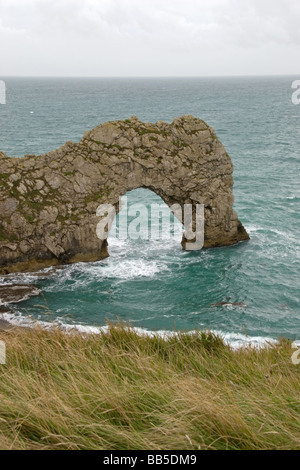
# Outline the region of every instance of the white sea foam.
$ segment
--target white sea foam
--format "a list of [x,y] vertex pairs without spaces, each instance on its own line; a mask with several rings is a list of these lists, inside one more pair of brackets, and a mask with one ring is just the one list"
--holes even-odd
[[289,242],[293,244],[298,244],[299,242],[298,238],[297,237],[294,233],[289,232],[288,230],[284,231],[274,228],[269,227],[251,226],[251,225],[247,227],[247,230],[250,236],[253,234],[258,234],[258,233],[263,237],[268,237],[270,233],[276,235],[286,242]]
[[82,265],[81,268],[85,275],[95,279],[103,280],[105,278],[128,279],[139,277],[151,277],[160,272],[168,269],[167,265],[159,261],[147,261],[147,259],[139,258],[141,259],[120,259],[116,260],[110,259],[104,263],[95,263]]
[[118,256],[121,252],[127,256],[130,254],[140,253],[141,248],[144,255],[147,255],[154,251],[172,251],[175,249],[181,249],[182,234],[179,236],[172,237],[169,239],[152,239],[145,241],[123,240],[114,237],[108,238],[108,249],[111,257]]
[[33,284],[40,280],[49,279],[57,275],[60,271],[55,268],[51,267],[50,268],[46,268],[40,271],[31,273],[13,273],[2,276],[0,276],[0,285],[17,284]]
[[136,278],[151,278],[163,271],[169,270],[168,265],[160,261],[147,261],[147,259],[116,259],[110,258],[107,260],[94,263],[79,263],[65,267],[57,273],[57,278],[55,283],[48,284],[43,287],[43,292],[54,292],[63,290],[64,292],[71,291],[77,291],[88,286],[90,284],[97,282],[101,282],[106,279],[112,279],[119,283],[125,281]]
[[125,260],[118,262],[112,262],[102,267],[101,272],[102,270],[101,276],[105,276],[107,278],[112,278],[129,279],[139,277],[152,277],[156,274],[164,270],[166,270],[169,268],[161,262],[153,261],[148,261],[144,259],[139,259],[137,260]]
[[108,240],[109,251],[111,255],[111,252],[112,250],[117,251],[121,250],[125,250],[127,249],[129,244],[127,240],[123,240],[113,237],[109,237]]
[[[76,332],[84,334],[96,334],[107,333],[109,326],[92,326],[80,324],[69,324],[64,322],[62,318],[57,318],[53,323],[37,320],[29,316],[25,316],[19,313],[8,313],[0,314],[0,319],[5,320],[14,325],[21,327],[33,328],[39,326],[47,330],[49,330],[54,327],[58,327],[67,332]],[[253,337],[235,333],[227,333],[217,330],[210,331],[223,339],[225,343],[229,345],[233,349],[237,349],[249,346],[256,348],[261,348],[276,344],[277,340],[267,337]],[[152,337],[159,336],[166,339],[176,336],[181,333],[163,330],[154,331],[136,327],[131,328],[141,336]],[[196,333],[196,331],[189,331],[190,334]],[[294,343],[300,346],[300,341]],[[203,331],[207,331],[204,328]]]
[[[49,269],[36,273],[27,273],[10,275],[0,278],[0,285],[17,284],[33,284],[40,280],[55,278],[55,283],[48,283],[43,287],[43,291],[47,292],[60,291],[61,287],[65,291],[75,291],[88,285],[93,282],[102,281],[106,279],[115,279],[118,281],[125,281],[136,278],[151,278],[163,271],[169,271],[168,265],[162,261],[150,260],[146,258],[132,259],[126,259],[122,257],[112,257],[107,260],[94,263],[78,263],[65,266],[49,275]],[[122,241],[118,241],[115,246],[122,247]]]
[[251,233],[255,233],[260,231],[265,230],[264,228],[259,226],[258,226],[251,225],[247,226],[247,232],[251,234]]

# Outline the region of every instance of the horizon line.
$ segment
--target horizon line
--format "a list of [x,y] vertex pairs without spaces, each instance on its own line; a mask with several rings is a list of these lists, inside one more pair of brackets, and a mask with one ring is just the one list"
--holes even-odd
[[142,75],[130,75],[126,76],[126,75],[121,76],[117,75],[106,76],[96,75],[0,75],[1,78],[52,78],[85,79],[189,79],[212,78],[248,78],[279,77],[283,77],[300,76],[300,74],[295,73],[291,74],[251,74],[221,75],[169,75],[152,75],[154,76]]

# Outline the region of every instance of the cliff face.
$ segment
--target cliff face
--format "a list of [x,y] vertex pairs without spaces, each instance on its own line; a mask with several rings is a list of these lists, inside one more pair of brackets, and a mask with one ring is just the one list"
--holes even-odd
[[10,158],[0,151],[0,273],[21,270],[32,270],[51,265],[80,261],[95,261],[108,256],[107,243],[97,238],[96,227],[100,219],[95,215],[98,204],[109,203],[118,206],[119,197],[128,191],[142,187],[154,191],[170,206],[174,204],[205,204],[205,247],[213,247],[231,245],[249,238],[233,209],[233,167],[229,156],[212,129],[204,122],[191,116],[185,116],[174,120],[172,124],[160,121],[155,124],[143,123],[135,117],[125,121],[108,122],[85,133],[80,143],[68,142],[59,149],[40,156],[29,155],[22,158]]

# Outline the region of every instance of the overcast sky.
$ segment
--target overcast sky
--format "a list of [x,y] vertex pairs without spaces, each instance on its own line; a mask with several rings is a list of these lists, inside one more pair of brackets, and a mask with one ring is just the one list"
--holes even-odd
[[0,76],[193,76],[234,75],[296,74],[300,72],[300,0],[0,0]]

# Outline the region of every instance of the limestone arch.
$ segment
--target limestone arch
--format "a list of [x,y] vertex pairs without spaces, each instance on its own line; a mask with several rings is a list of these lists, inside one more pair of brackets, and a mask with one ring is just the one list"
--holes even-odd
[[10,272],[16,270],[34,270],[42,267],[70,262],[98,260],[108,256],[107,243],[96,236],[96,228],[100,218],[96,216],[96,210],[100,203],[117,204],[120,195],[140,187],[149,189],[161,197],[167,205],[201,204],[205,206],[205,248],[231,245],[250,238],[233,210],[233,166],[229,156],[213,130],[203,121],[192,116],[177,118],[170,124],[159,120],[156,124],[142,122],[134,116],[130,119],[105,123],[85,133],[80,143],[67,142],[60,148],[40,156],[28,155],[23,158],[10,158],[0,152],[0,272]]

